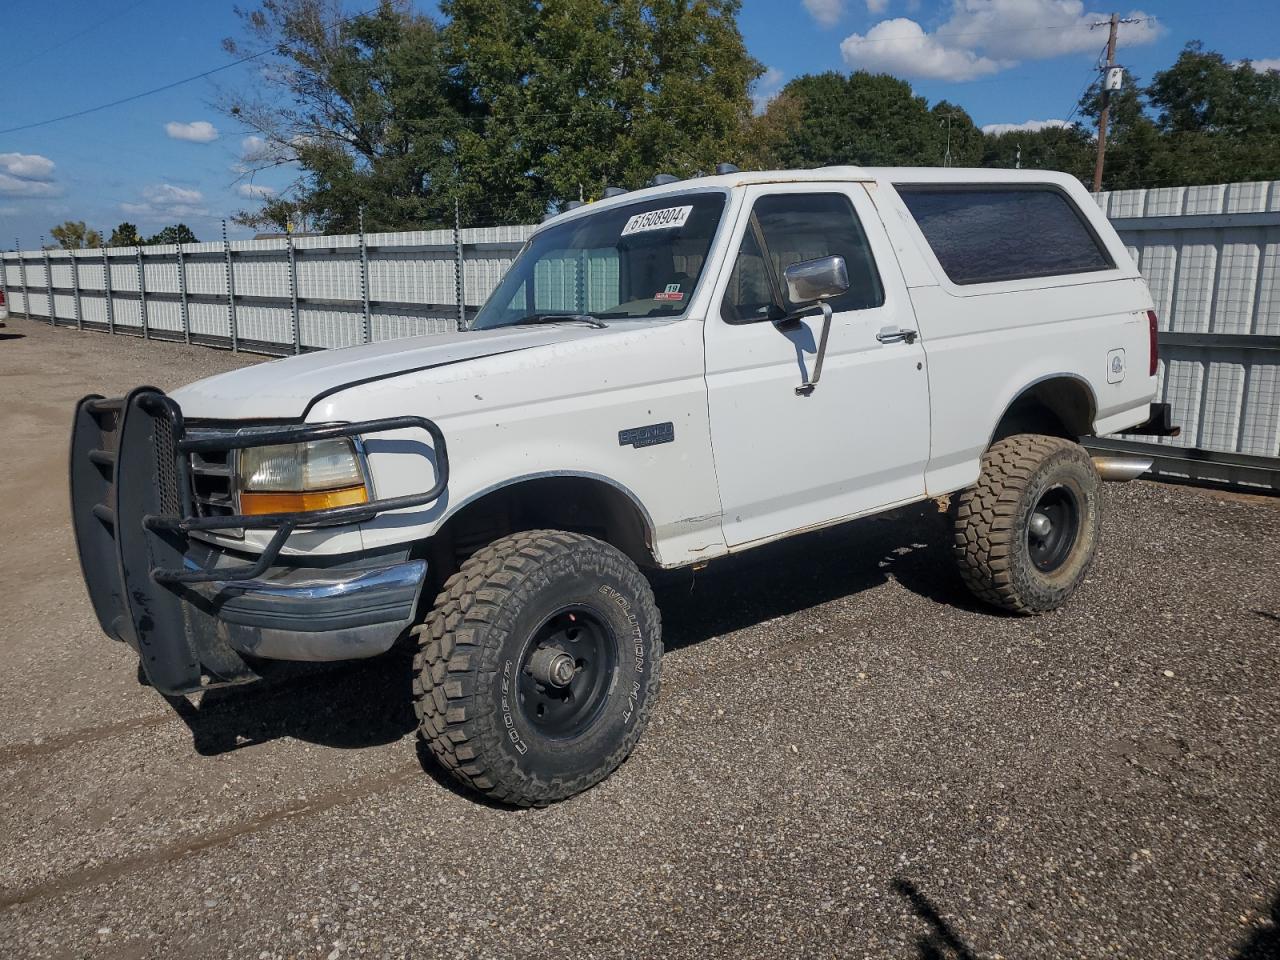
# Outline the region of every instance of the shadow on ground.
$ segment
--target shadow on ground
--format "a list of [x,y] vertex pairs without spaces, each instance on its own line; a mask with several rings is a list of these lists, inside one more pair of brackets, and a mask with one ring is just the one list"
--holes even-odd
[[1272,900],[1270,905],[1267,925],[1253,930],[1250,935],[1233,956],[1232,960],[1280,960],[1280,889],[1278,889]]
[[891,889],[903,897],[919,919],[923,921],[928,930],[917,939],[916,946],[920,960],[977,960],[977,955],[944,918],[932,901],[911,882],[902,878],[896,878],[891,885]]
[[[654,577],[655,594],[663,617],[666,649],[674,650],[881,585],[890,579],[937,602],[969,607],[975,605],[956,574],[946,547],[947,525],[934,504],[927,503],[759,548],[739,557],[726,558],[699,572],[660,573]],[[198,704],[186,698],[170,698],[171,705],[190,728],[195,749],[201,754],[215,755],[286,737],[340,749],[355,749],[395,742],[416,728],[411,691],[411,654],[401,647],[378,659],[336,664],[263,663],[264,681],[247,687],[212,690],[201,695]]]

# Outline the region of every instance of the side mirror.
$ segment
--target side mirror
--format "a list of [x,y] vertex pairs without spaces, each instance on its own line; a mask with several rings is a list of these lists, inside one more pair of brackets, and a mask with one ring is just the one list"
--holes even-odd
[[789,301],[796,306],[814,304],[840,295],[847,291],[850,285],[846,263],[842,256],[829,256],[790,264],[783,272]]
[[[807,397],[813,393],[820,378],[833,316],[832,309],[826,301],[847,291],[850,285],[845,260],[840,256],[830,256],[794,263],[783,270],[788,299],[797,307],[811,306],[816,303],[822,310],[823,322],[812,375],[796,388],[796,395]],[[779,324],[798,318],[799,311],[783,319]]]

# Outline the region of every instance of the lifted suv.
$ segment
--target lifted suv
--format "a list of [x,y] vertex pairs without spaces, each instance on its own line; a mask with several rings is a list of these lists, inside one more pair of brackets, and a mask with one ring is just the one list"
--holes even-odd
[[[531,238],[468,332],[315,353],[215,376],[167,395],[144,386],[119,399],[85,398],[76,409],[71,462],[74,523],[85,580],[103,630],[136,650],[149,683],[170,696],[253,680],[263,660],[335,660],[379,656],[407,635],[417,643],[414,690],[422,738],[460,781],[500,802],[540,806],[590,787],[619,766],[641,734],[659,691],[661,617],[641,568],[680,568],[910,502],[951,494],[956,557],[965,581],[982,600],[1024,615],[1056,609],[1077,589],[1096,550],[1099,468],[1077,439],[1125,430],[1168,433],[1167,408],[1154,407],[1156,355],[1151,295],[1118,237],[1078,182],[1064,175],[1010,171],[832,168],[807,172],[731,173],[633,191],[550,218]],[[1104,474],[1133,476],[1144,463],[1106,461]]]

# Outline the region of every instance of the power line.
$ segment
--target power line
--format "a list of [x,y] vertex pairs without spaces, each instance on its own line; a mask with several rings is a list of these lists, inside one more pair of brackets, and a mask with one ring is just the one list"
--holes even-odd
[[[132,95],[56,117],[0,130],[0,136],[33,129],[84,116],[145,98],[216,74],[279,51],[275,48],[268,48],[224,65]],[[335,27],[375,12],[377,8],[370,8],[334,22],[329,27]]]
[[12,70],[22,67],[43,56],[89,33],[94,31],[112,21],[120,18],[146,1],[147,0],[137,0],[125,8],[104,18],[81,30],[29,56],[25,59],[13,64],[7,64],[8,69]]

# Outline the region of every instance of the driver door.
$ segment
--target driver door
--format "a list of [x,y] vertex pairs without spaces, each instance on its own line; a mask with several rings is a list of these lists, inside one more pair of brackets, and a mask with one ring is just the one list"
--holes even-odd
[[[929,443],[928,381],[925,356],[907,291],[884,228],[862,184],[793,183],[750,187],[734,227],[733,256],[723,267],[704,332],[712,441],[727,544],[742,546],[924,497]],[[810,395],[798,395],[796,388],[811,376],[822,326],[822,315],[814,309],[798,320],[777,324],[795,305],[787,303],[782,272],[792,263],[832,255],[845,257],[850,289],[829,301],[834,313],[821,379]]]

